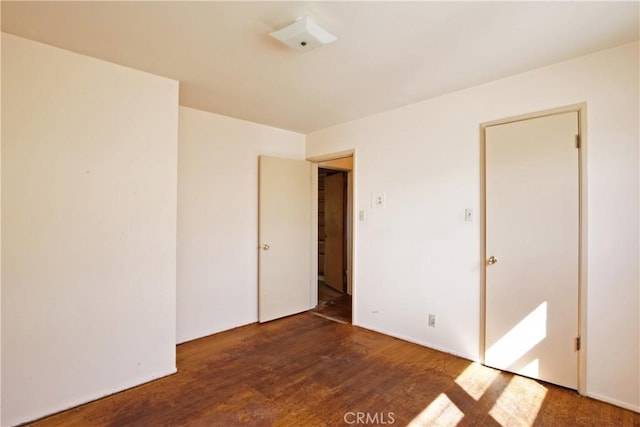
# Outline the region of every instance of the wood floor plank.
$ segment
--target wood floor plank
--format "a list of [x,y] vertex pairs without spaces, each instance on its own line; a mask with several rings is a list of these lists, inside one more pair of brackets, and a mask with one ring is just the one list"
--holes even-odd
[[253,324],[180,345],[177,349],[178,373],[32,423],[36,426],[336,426],[356,425],[358,415],[370,425],[453,426],[572,426],[576,425],[607,426],[640,426],[640,414],[580,396],[573,391],[502,372],[450,355],[350,325],[337,323],[309,313],[304,313],[264,324]]

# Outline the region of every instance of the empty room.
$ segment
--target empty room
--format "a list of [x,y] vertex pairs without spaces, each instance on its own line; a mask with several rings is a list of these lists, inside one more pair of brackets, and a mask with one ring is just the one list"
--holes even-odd
[[640,425],[640,2],[217,1],[2,1],[1,10],[1,118],[0,425],[154,426],[158,425],[269,426],[401,425],[424,426]]

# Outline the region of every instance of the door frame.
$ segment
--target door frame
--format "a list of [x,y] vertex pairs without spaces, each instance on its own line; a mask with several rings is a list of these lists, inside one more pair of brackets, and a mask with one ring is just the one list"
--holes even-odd
[[357,230],[356,197],[357,193],[356,176],[356,149],[351,149],[343,151],[319,156],[308,157],[305,159],[312,163],[312,250],[312,272],[313,284],[311,288],[311,300],[313,306],[317,306],[318,302],[318,210],[318,173],[319,163],[335,160],[348,157],[352,157],[352,168],[347,175],[348,184],[347,195],[347,249],[347,287],[350,289],[352,297],[352,317],[351,324],[357,325],[356,310],[356,252]]
[[486,304],[486,217],[486,144],[485,129],[490,126],[500,125],[514,122],[570,112],[577,112],[580,143],[578,154],[578,161],[579,175],[578,179],[579,197],[579,207],[578,292],[578,334],[580,338],[580,348],[578,355],[577,392],[581,395],[586,395],[586,356],[587,342],[586,325],[587,303],[587,272],[588,268],[587,251],[587,148],[586,116],[587,104],[584,102],[505,118],[481,123],[480,128],[480,201],[480,266],[481,281],[480,292],[480,361],[484,365],[486,345],[485,340]]

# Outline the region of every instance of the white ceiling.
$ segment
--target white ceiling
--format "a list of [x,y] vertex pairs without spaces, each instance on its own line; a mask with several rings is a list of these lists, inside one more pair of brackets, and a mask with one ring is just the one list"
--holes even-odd
[[[66,1],[24,2],[2,1],[2,31],[138,69],[179,80],[181,105],[305,133],[372,114],[639,39],[639,2],[296,2],[135,2],[70,2]],[[308,15],[340,39],[308,53],[297,53],[269,37],[268,33],[281,28],[303,15]]]

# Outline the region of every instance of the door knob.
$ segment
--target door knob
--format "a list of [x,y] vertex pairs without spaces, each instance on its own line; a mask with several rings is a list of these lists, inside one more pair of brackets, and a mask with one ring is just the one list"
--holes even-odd
[[490,258],[489,256],[488,263],[490,265],[492,265],[498,262],[498,260],[495,256],[491,256]]
[[270,246],[268,244],[264,244],[261,246],[261,250],[262,249],[266,251],[270,249]]

